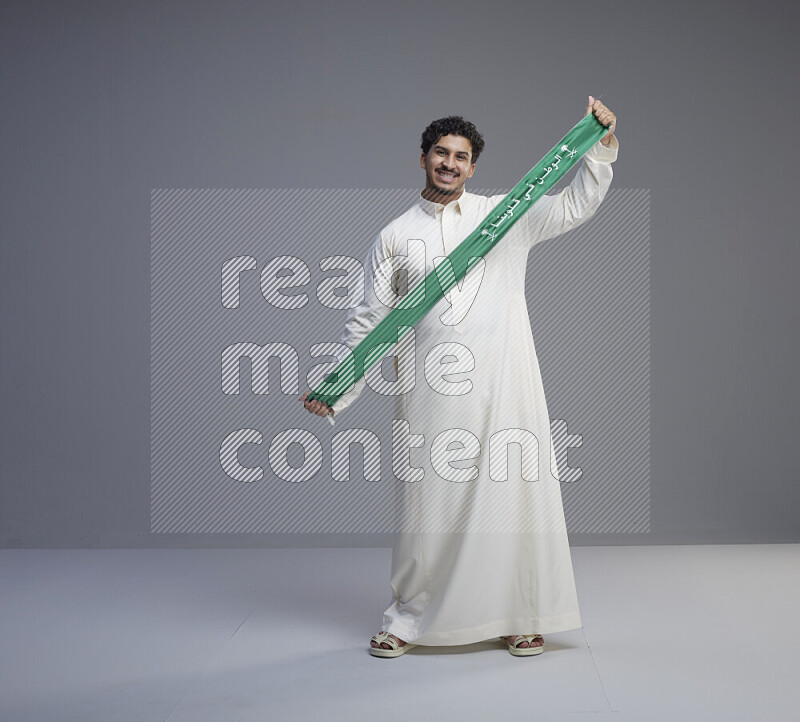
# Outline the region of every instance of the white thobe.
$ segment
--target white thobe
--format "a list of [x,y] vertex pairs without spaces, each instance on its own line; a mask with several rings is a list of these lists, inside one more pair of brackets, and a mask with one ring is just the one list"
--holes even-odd
[[[394,396],[393,452],[396,516],[391,575],[392,598],[380,628],[410,642],[423,645],[459,645],[512,634],[550,633],[582,627],[581,623],[548,413],[525,297],[525,276],[528,252],[535,244],[576,228],[595,213],[611,182],[619,145],[615,137],[607,148],[598,142],[587,152],[570,185],[558,193],[541,197],[462,281],[443,298],[396,345],[398,376],[414,385],[409,392]],[[410,209],[383,228],[366,256],[365,300],[349,312],[341,342],[352,350],[408,291],[462,241],[505,196],[482,196],[466,192],[446,206],[420,198]],[[359,396],[365,385],[364,377],[334,404],[335,420]]]

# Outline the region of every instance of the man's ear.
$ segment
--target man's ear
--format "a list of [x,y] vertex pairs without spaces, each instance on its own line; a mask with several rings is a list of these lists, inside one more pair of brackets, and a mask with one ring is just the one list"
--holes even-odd
[[467,177],[469,177],[468,178],[472,176],[474,172],[476,167],[476,163],[472,163],[471,166],[470,170]]
[[420,167],[424,169],[425,167],[426,154],[424,153],[422,153],[420,159]]

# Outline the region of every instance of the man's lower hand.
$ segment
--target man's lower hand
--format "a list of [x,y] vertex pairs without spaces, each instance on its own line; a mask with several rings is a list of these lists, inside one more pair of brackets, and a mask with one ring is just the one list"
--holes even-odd
[[333,416],[335,413],[331,407],[324,403],[318,400],[314,400],[308,401],[307,398],[311,392],[310,388],[298,399],[304,402],[304,406],[309,412],[322,417],[325,417],[329,415]]

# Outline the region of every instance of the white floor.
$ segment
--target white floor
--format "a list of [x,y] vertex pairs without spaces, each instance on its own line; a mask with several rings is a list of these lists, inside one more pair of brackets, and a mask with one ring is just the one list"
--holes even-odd
[[419,647],[396,659],[375,659],[365,649],[389,600],[390,549],[0,550],[0,719],[4,722],[210,722],[322,720],[435,720],[448,715],[460,720],[533,719],[548,722],[614,722],[678,720],[780,722],[800,719],[800,629],[795,612],[800,594],[800,545],[573,547],[573,559],[584,626],[579,630],[545,636],[545,653],[531,658],[513,658],[499,641],[453,647]]

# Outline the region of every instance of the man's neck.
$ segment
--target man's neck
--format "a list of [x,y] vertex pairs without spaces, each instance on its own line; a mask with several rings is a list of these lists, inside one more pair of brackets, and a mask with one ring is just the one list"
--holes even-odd
[[442,193],[435,189],[427,187],[421,191],[421,196],[425,199],[434,203],[439,203],[443,205],[446,205],[451,202],[457,200],[463,195],[464,191],[463,189],[457,194]]

